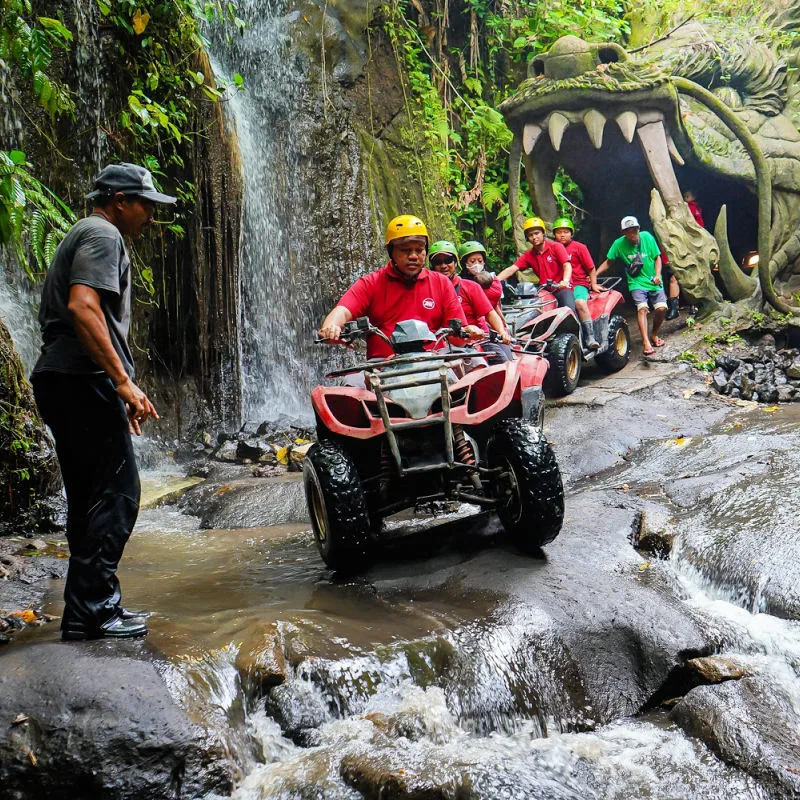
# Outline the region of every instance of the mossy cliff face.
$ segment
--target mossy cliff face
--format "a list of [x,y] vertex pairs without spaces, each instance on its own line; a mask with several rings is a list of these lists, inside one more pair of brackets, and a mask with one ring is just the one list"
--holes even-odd
[[0,488],[0,535],[7,530],[18,532],[31,532],[49,523],[50,510],[42,501],[60,487],[60,479],[57,465],[48,435],[35,407],[30,385],[25,377],[23,366],[14,348],[8,329],[0,319]]
[[336,1],[327,3],[324,11],[312,2],[299,2],[293,15],[304,23],[292,27],[292,37],[309,84],[304,100],[309,163],[303,178],[312,186],[316,202],[308,210],[308,235],[318,240],[321,289],[328,307],[355,278],[385,262],[383,235],[386,223],[398,213],[415,213],[425,221],[434,240],[453,233],[446,203],[440,163],[429,144],[419,103],[414,99],[402,61],[382,27],[383,21],[373,3]]

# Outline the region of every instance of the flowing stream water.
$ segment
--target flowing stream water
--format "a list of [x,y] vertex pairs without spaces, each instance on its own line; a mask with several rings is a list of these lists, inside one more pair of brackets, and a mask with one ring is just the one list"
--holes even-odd
[[[364,581],[336,582],[319,561],[310,531],[303,525],[227,531],[199,530],[197,520],[164,508],[143,513],[120,570],[127,603],[154,609],[148,641],[166,656],[165,676],[175,697],[200,719],[218,718],[229,731],[227,745],[240,771],[235,800],[355,799],[364,796],[354,788],[374,772],[399,776],[422,796],[433,787],[450,787],[452,798],[543,798],[765,800],[782,796],[714,757],[704,744],[687,736],[659,709],[598,724],[594,712],[569,685],[566,657],[549,614],[508,595],[502,575],[492,578],[493,591],[476,589],[452,577],[463,564],[473,573],[497,547],[491,529],[443,548],[428,558],[387,559]],[[725,655],[735,656],[774,688],[788,708],[800,715],[800,622],[768,614],[732,577],[712,576],[700,569],[691,536],[714,536],[715,503],[709,504],[707,519],[678,519],[679,538],[670,560],[662,565],[693,614],[699,615],[715,634]],[[656,443],[638,461],[611,472],[612,481],[627,480],[638,468],[649,481],[644,463],[661,470],[660,458],[679,458],[689,470],[694,463],[718,464],[698,454],[707,447],[722,448],[748,461],[748,442],[786,436],[784,453],[800,442],[800,409],[790,409],[783,418],[727,441],[725,432],[691,443],[683,454]],[[741,513],[737,524],[774,524],[763,510],[797,476],[790,460],[774,463],[772,482],[747,486],[754,514]],[[270,689],[254,665],[273,641],[278,641],[287,661],[285,683]],[[578,579],[561,555],[546,566],[567,581]],[[458,513],[447,524],[456,531],[462,524]],[[509,564],[516,569],[521,557],[509,554]]]

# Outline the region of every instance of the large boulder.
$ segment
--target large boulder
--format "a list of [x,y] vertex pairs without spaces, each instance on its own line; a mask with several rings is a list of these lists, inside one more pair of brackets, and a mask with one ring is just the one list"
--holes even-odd
[[12,800],[36,797],[70,800],[176,800],[210,796],[215,792],[229,794],[231,783],[230,767],[212,733],[193,723],[171,697],[153,662],[146,659],[142,640],[129,642],[47,643],[18,646],[5,653],[0,678],[0,782],[3,797]]
[[672,717],[687,733],[702,740],[725,761],[738,767],[779,791],[779,797],[800,797],[800,718],[795,707],[796,699],[791,696],[792,686],[785,692],[776,685],[756,676],[714,685],[694,688],[672,711]]
[[261,527],[291,523],[303,523],[309,521],[301,475],[297,473],[286,473],[270,479],[248,477],[222,481],[208,480],[203,484],[188,491],[180,500],[179,507],[186,513],[200,517],[202,527],[208,529],[229,529]]

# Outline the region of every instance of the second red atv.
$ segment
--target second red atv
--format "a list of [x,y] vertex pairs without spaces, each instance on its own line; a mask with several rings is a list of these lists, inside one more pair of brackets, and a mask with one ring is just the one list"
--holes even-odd
[[354,573],[368,565],[372,544],[380,538],[384,518],[399,511],[439,500],[458,500],[496,511],[506,530],[521,549],[533,553],[559,535],[564,513],[564,497],[560,473],[554,454],[539,425],[543,404],[541,385],[549,364],[536,354],[523,354],[511,362],[464,371],[464,362],[477,353],[448,349],[429,351],[424,348],[441,344],[447,335],[458,336],[458,320],[434,336],[424,323],[413,319],[398,324],[389,338],[363,318],[348,323],[340,338],[346,342],[372,334],[380,336],[394,349],[394,357],[366,362],[328,374],[329,379],[363,372],[365,386],[319,386],[311,392],[319,439],[310,449],[304,464],[305,493],[319,553],[330,568]]
[[618,278],[600,279],[609,290],[601,293],[591,292],[587,303],[592,318],[595,337],[600,344],[599,350],[588,352],[581,347],[580,334],[580,321],[572,310],[566,307],[558,307],[550,282],[541,286],[531,283],[520,283],[515,286],[506,285],[507,301],[503,303],[503,311],[511,331],[526,349],[543,349],[550,366],[543,385],[547,397],[558,397],[570,394],[577,388],[583,363],[595,360],[599,366],[609,372],[619,371],[628,363],[630,352],[630,334],[627,322],[619,312],[624,304],[624,296],[613,287],[619,282]]

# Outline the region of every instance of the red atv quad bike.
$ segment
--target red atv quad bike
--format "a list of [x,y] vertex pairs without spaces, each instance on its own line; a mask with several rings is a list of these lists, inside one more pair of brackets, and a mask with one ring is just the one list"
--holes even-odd
[[600,344],[598,351],[587,351],[581,348],[579,319],[571,309],[557,306],[552,280],[541,286],[531,283],[521,283],[514,287],[506,285],[506,296],[510,295],[511,301],[503,304],[503,311],[510,329],[526,350],[543,346],[550,366],[543,386],[546,397],[558,397],[570,394],[577,388],[583,363],[595,360],[599,366],[608,372],[620,371],[628,362],[630,353],[630,334],[627,322],[619,312],[624,304],[624,296],[614,288],[619,282],[620,278],[607,278],[600,281],[609,290],[601,293],[590,292],[587,304],[592,318],[595,337]]
[[327,566],[339,571],[358,572],[368,565],[373,544],[379,541],[385,516],[437,500],[457,500],[497,511],[502,524],[521,550],[536,553],[560,533],[564,510],[563,488],[557,461],[540,427],[543,405],[542,383],[548,368],[547,361],[535,354],[523,354],[511,362],[464,371],[464,361],[480,353],[451,348],[429,351],[424,348],[441,344],[447,335],[459,336],[460,324],[457,320],[434,336],[424,323],[413,319],[399,323],[389,338],[363,318],[348,323],[339,338],[346,343],[374,333],[390,344],[395,355],[329,373],[328,379],[363,372],[368,389],[349,386],[319,386],[311,392],[319,439],[310,449],[304,464],[305,493],[318,549]]

